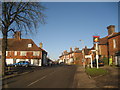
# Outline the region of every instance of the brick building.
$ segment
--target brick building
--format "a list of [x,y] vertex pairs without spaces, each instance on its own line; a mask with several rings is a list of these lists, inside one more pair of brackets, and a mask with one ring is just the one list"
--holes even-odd
[[109,59],[111,55],[112,57],[113,61],[114,62],[112,63],[117,65],[118,59],[120,58],[118,58],[120,55],[118,55],[118,52],[120,52],[120,40],[119,42],[120,38],[120,32],[115,32],[115,26],[113,25],[111,25],[107,27],[108,33],[108,35],[106,37],[100,38],[99,49],[99,56],[100,54],[101,58],[106,57]]
[[7,40],[8,41],[7,44],[6,59],[6,63],[7,65],[10,64],[16,63],[20,61],[29,61],[32,65],[36,66],[40,66],[44,65],[47,59],[46,60],[47,56],[47,52],[36,45],[33,41],[34,40],[28,39],[22,39],[21,37],[21,33],[18,31],[17,31],[14,36],[15,37]]
[[74,64],[72,63],[76,64],[81,62],[80,61],[81,56],[80,58],[81,50],[78,49],[80,48],[74,48],[74,52],[72,49],[73,48],[70,48],[70,52],[66,52],[68,51],[66,49],[59,58],[61,59],[59,60],[67,64]]
[[109,34],[108,39],[108,53],[109,57],[112,56],[113,60],[113,64],[118,65],[119,62],[120,64],[120,52],[119,54],[120,50],[120,40],[119,42],[120,38],[120,32],[116,33],[117,32],[113,32],[115,31],[115,26],[112,25],[108,27],[107,26],[108,30],[112,30],[112,32]]
[[[68,64],[74,63],[75,64],[83,65],[83,56],[85,59],[85,55],[88,55],[89,54],[89,50],[91,49],[89,49],[85,46],[86,47],[81,50],[78,49],[80,48],[74,48],[74,49],[73,51],[71,47],[70,50],[70,52],[68,52],[65,50],[59,58],[61,59],[58,59]],[[85,61],[86,65],[88,63],[88,59],[86,59]],[[84,56],[83,54],[84,52]]]
[[100,41],[98,47],[99,45],[98,49],[99,47],[99,54],[101,58],[107,57],[108,59],[108,47],[107,46],[108,42],[107,44],[108,36],[105,37],[101,38],[100,37]]

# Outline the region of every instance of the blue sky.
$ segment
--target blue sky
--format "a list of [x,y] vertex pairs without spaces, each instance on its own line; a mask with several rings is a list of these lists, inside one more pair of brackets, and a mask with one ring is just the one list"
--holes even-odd
[[[39,45],[40,42],[43,42],[43,48],[47,51],[49,55],[48,56],[52,59],[58,59],[59,55],[65,50],[69,50],[70,47],[74,48],[75,47],[79,47],[80,49],[85,45],[89,48],[91,48],[93,45],[93,40],[92,36],[96,34],[100,35],[100,37],[103,37],[107,35],[107,31],[106,27],[111,24],[116,26],[116,32],[118,28],[118,8],[117,3],[108,2],[104,3],[100,2],[96,3],[90,2],[84,2],[86,3],[80,2],[57,2],[47,2],[43,3],[43,5],[48,8],[45,12],[45,13],[47,17],[46,22],[48,23],[45,25],[41,25],[41,26],[38,30],[37,34],[35,33],[32,35],[26,37],[34,40],[37,45]],[[78,40],[82,39],[84,41],[84,45]]]
[[100,35],[100,37],[103,37],[107,35],[107,31],[106,27],[109,25],[115,25],[116,27],[116,33],[118,30],[118,6],[117,2],[55,2],[44,2],[43,5],[48,8],[45,12],[46,16],[47,16],[46,20],[47,24],[46,25],[42,25],[38,28],[38,32],[31,35],[30,34],[28,35],[23,36],[23,38],[31,38],[38,46],[40,42],[43,42],[43,48],[47,51],[49,55],[48,56],[52,59],[58,59],[58,58],[64,50],[69,50],[70,47],[74,48],[75,47],[79,47],[80,49],[83,47],[82,42],[78,41],[81,39],[84,41],[84,45],[85,45],[89,48],[91,48],[93,45],[93,40],[92,36],[96,34]]

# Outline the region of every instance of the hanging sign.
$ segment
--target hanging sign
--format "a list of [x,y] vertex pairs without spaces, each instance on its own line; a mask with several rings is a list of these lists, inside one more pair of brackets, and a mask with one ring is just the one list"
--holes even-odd
[[99,41],[99,37],[101,36],[93,36],[93,41],[94,43],[98,43]]

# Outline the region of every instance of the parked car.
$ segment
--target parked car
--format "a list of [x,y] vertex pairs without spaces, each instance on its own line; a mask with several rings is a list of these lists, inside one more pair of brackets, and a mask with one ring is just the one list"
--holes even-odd
[[[104,66],[104,62],[100,60],[98,60],[98,66]],[[96,60],[97,59],[93,60],[93,61],[92,63],[95,68],[97,65]],[[90,64],[91,64],[91,63],[90,62]]]
[[30,64],[28,61],[21,61],[17,63],[15,63],[12,65],[16,67],[17,66],[23,66],[27,67],[31,65]]
[[64,62],[60,62],[60,64],[64,64]]

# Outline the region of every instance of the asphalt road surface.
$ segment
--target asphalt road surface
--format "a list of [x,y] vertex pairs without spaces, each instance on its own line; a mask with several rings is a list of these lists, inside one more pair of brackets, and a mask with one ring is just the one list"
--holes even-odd
[[73,84],[75,72],[77,67],[73,65],[64,65],[62,66],[52,67],[44,69],[37,70],[33,72],[29,73],[23,75],[8,79],[3,81],[4,87],[5,88],[71,88]]

